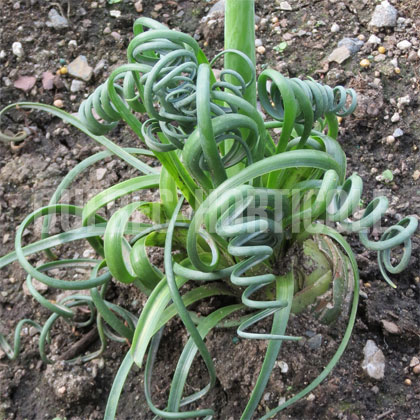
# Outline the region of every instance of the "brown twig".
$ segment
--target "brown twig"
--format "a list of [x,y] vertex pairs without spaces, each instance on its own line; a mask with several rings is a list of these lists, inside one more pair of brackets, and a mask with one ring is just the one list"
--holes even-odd
[[72,359],[76,357],[81,353],[85,351],[89,346],[95,342],[98,336],[98,332],[96,327],[95,327],[85,335],[79,340],[73,344],[70,348],[59,357],[58,360],[67,360]]

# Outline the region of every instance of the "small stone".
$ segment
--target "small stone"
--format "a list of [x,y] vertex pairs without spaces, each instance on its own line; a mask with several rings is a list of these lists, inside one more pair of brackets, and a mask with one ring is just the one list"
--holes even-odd
[[310,393],[306,399],[307,399],[307,401],[311,402],[315,400],[315,395],[312,393]]
[[77,78],[81,79],[87,82],[91,79],[93,73],[93,69],[88,64],[86,57],[82,55],[78,57],[68,65],[68,71],[71,76]]
[[406,96],[400,97],[398,99],[397,104],[398,108],[403,108],[405,106],[410,104],[411,100],[411,99],[409,95],[404,95]]
[[259,47],[263,45],[263,41],[260,39],[255,39],[255,47]]
[[63,386],[59,388],[58,387],[57,391],[59,395],[64,395],[66,392],[66,388],[67,387]]
[[419,358],[414,356],[410,361],[410,365],[408,366],[413,367],[414,367],[418,365],[420,365],[420,360]]
[[410,51],[408,58],[408,59],[410,62],[414,62],[418,60],[418,54],[414,51]]
[[154,10],[157,12],[159,12],[163,7],[162,3],[159,3],[154,6]]
[[405,50],[409,49],[412,45],[408,40],[404,40],[397,43],[397,48],[401,50]]
[[53,73],[49,71],[45,71],[47,72],[43,72],[42,77],[42,85],[45,90],[49,90],[53,89],[54,85],[54,77],[55,77]]
[[337,23],[333,23],[333,25],[332,25],[330,30],[332,33],[336,33],[340,31],[340,27]]
[[319,349],[321,347],[323,338],[321,334],[316,334],[307,341],[307,344],[310,349],[315,350]]
[[394,70],[394,71],[396,74],[400,74],[401,73],[401,69],[399,67],[395,67]]
[[381,62],[385,61],[386,57],[386,55],[384,54],[379,54],[375,56],[374,59],[375,62]]
[[403,130],[399,128],[398,128],[393,132],[393,136],[396,138],[403,136],[404,134]]
[[105,29],[104,27],[103,34],[107,35],[111,33],[111,29],[110,27],[106,27]]
[[344,46],[349,50],[352,55],[356,54],[361,49],[364,44],[365,43],[357,38],[351,38],[345,37],[338,42],[337,46],[340,47]]
[[142,0],[137,1],[134,5],[135,9],[138,13],[144,12],[143,11],[143,5]]
[[413,369],[413,373],[417,375],[419,375],[420,373],[420,365],[416,365]]
[[399,328],[395,323],[385,320],[381,320],[382,325],[385,330],[391,334],[398,334],[400,333],[400,329]]
[[387,1],[383,1],[380,5],[376,6],[374,12],[370,21],[368,25],[379,28],[388,27],[392,27],[396,26],[397,20],[397,10]]
[[12,50],[13,54],[19,58],[22,58],[24,54],[24,51],[21,43],[19,42],[14,42],[12,45]]
[[411,379],[408,378],[404,380],[404,384],[408,386],[411,386],[412,384],[412,383]]
[[262,54],[261,55],[265,53],[266,51],[265,47],[263,46],[259,46],[257,49],[258,54]]
[[389,145],[391,145],[395,143],[395,137],[390,135],[391,136],[387,136],[386,139],[386,143]]
[[63,108],[64,106],[64,104],[62,100],[60,99],[58,99],[54,101],[53,104],[55,107],[59,108]]
[[90,4],[90,8],[93,9],[99,8],[98,7],[98,2],[93,2]]
[[24,92],[28,92],[32,89],[36,82],[36,78],[32,76],[20,76],[14,83],[14,87],[24,91]]
[[399,113],[394,113],[391,118],[391,122],[393,122],[394,123],[399,121],[400,120],[400,116]]
[[339,63],[337,64],[341,64],[349,58],[351,57],[351,53],[347,47],[346,46],[342,46],[340,47],[335,49],[328,57],[328,61],[331,62],[333,61]]
[[413,180],[417,181],[420,177],[420,170],[415,170],[412,176]]
[[85,88],[85,83],[79,80],[74,79],[71,84],[70,91],[73,93],[79,92]]
[[[48,290],[48,286],[45,284],[35,279],[32,279],[31,281],[33,286],[35,289],[37,291],[42,294],[43,294]],[[32,296],[32,295],[27,286],[26,282],[24,282],[22,287],[23,291],[26,296]]]
[[367,59],[362,59],[359,64],[361,64],[359,65],[363,68],[368,68],[370,65],[370,61]]
[[69,27],[69,23],[67,19],[59,14],[57,10],[53,8],[53,9],[50,10],[48,15],[49,19],[46,24],[48,27],[52,27],[57,30],[64,29]]
[[0,53],[0,60],[2,60],[7,57],[5,56],[7,55],[5,51],[6,50],[1,50]]
[[279,4],[280,10],[288,11],[292,11],[292,7],[291,6],[287,1],[280,2],[280,6]]
[[111,34],[110,34],[113,39],[114,37],[114,40],[119,41],[123,38],[122,37],[120,33],[113,31],[115,32],[111,32]]
[[385,365],[385,357],[383,353],[376,345],[373,340],[367,340],[366,344],[363,350],[364,354],[364,359],[362,363],[362,369],[367,373],[369,377],[380,380],[384,377]]
[[110,16],[116,18],[120,18],[121,16],[121,11],[117,10],[111,10],[110,12]]
[[96,177],[97,181],[101,181],[104,177],[106,173],[107,169],[105,168],[100,168],[96,170]]
[[70,40],[68,43],[68,47],[72,49],[78,48],[77,47],[77,41],[75,40]]
[[64,66],[59,69],[59,74],[64,75],[68,73],[68,68]]
[[386,48],[382,46],[378,47],[378,52],[381,54],[385,54],[386,50]]
[[373,386],[371,390],[372,390],[373,393],[377,395],[379,392],[380,391],[378,386],[374,385],[376,386]]
[[101,59],[96,65],[93,71],[94,75],[96,76],[105,68],[106,62],[104,59]]
[[369,38],[367,42],[369,44],[377,44],[381,43],[381,39],[375,35],[372,34]]
[[285,374],[286,373],[289,371],[289,367],[287,363],[283,361],[279,361],[278,364],[278,365],[280,369],[281,373]]

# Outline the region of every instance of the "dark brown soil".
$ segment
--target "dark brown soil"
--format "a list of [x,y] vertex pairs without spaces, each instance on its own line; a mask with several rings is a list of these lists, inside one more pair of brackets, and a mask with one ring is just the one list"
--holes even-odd
[[[376,195],[386,195],[391,203],[384,224],[395,224],[403,215],[420,214],[419,155],[420,122],[419,113],[420,59],[417,54],[420,40],[420,12],[416,0],[391,1],[406,20],[393,29],[377,32],[387,52],[385,61],[375,61],[378,45],[366,43],[373,31],[367,26],[377,1],[300,0],[290,1],[293,11],[280,11],[280,1],[257,1],[258,28],[256,34],[267,51],[258,57],[258,70],[271,66],[290,76],[311,76],[331,85],[340,84],[357,89],[361,103],[355,114],[342,121],[339,138],[348,157],[348,173],[358,172],[364,180],[366,204]],[[132,22],[140,15],[151,16],[174,28],[196,36],[210,58],[222,48],[222,25],[218,22],[211,30],[199,20],[207,14],[210,3],[203,0],[161,1],[143,0],[143,13],[137,13],[131,0],[112,5],[104,1],[71,2],[68,29],[56,30],[46,26],[51,2],[2,0],[0,21],[1,49],[6,55],[0,59],[1,107],[22,100],[37,101],[49,104],[60,98],[66,111],[77,112],[79,102],[107,77],[111,69],[125,62],[125,49],[132,35]],[[393,291],[381,278],[374,253],[365,251],[354,236],[349,238],[357,255],[361,273],[361,297],[354,334],[343,357],[328,378],[308,397],[276,417],[280,419],[414,420],[420,418],[420,375],[415,375],[409,365],[413,357],[420,357],[420,238],[418,234],[413,238],[413,254],[410,268],[394,278],[399,287]],[[10,362],[0,350],[0,419],[102,419],[112,380],[128,346],[112,343],[101,358],[83,365],[69,366],[59,362],[47,367],[40,361],[37,346],[39,336],[28,329],[22,337],[23,349],[18,360]],[[87,138],[46,113],[13,112],[3,122],[12,130],[26,124],[34,134],[16,149],[0,144],[0,256],[12,250],[15,229],[27,214],[47,202],[63,176],[82,159],[102,149]],[[218,371],[219,381],[214,391],[202,403],[204,407],[213,406],[218,419],[238,420],[258,375],[266,343],[242,340],[236,343],[234,330],[217,330],[208,336],[207,342]],[[277,366],[258,410],[259,416],[276,406],[281,398],[293,395],[318,374],[335,351],[343,332],[340,326],[328,329],[303,316],[292,320],[289,332],[305,336],[299,344],[284,344],[278,360],[289,364],[287,374]],[[24,272],[16,263],[2,270],[0,281],[0,331],[10,339],[18,321],[24,317],[44,322],[49,314],[23,292]],[[155,370],[154,396],[156,404],[164,405],[173,370],[185,339],[184,328],[175,320],[165,331]],[[102,166],[96,165],[75,183],[72,201],[80,205],[99,190],[134,175],[134,171],[120,161],[109,159]],[[70,93],[71,77],[61,76],[61,86],[46,91],[41,84],[43,71],[57,72],[60,58],[68,63],[81,54],[85,55],[92,68],[104,59],[104,65],[80,92]],[[124,390],[118,413],[119,420],[152,419],[143,395],[143,374],[134,368]],[[385,354],[386,366],[384,379],[376,381],[366,376],[361,367],[364,345],[370,338]],[[365,43],[360,51],[341,65],[331,63],[327,69],[324,59],[336,48],[340,38],[365,36]],[[59,322],[53,330],[51,354],[61,354],[88,332]],[[138,314],[144,302],[129,286],[113,285],[114,300]],[[110,136],[120,145],[141,145],[129,130],[120,125]],[[204,367],[197,360],[189,391],[204,386],[207,378]],[[27,94],[12,85],[20,76],[36,76],[37,82]],[[12,44],[15,40],[22,43],[25,55],[21,60],[12,54]],[[395,45],[404,38],[412,41],[412,50],[402,52]],[[315,334],[323,335],[320,347],[313,349],[308,341]],[[394,173],[393,182],[385,183],[380,176],[388,168]],[[382,320],[396,324],[399,332],[395,334],[386,331]],[[69,247],[61,251],[72,256],[88,248]],[[385,141],[398,127],[405,133],[394,140]],[[369,58],[372,66],[363,70],[359,63],[362,58]],[[29,241],[36,238],[36,228],[28,230],[25,238]],[[107,169],[104,179],[98,180],[97,168]],[[109,10],[121,10],[120,18],[110,17]],[[285,39],[289,45],[282,51],[276,47]],[[390,118],[398,111],[401,120],[393,123]],[[330,32],[334,22],[340,26],[339,32]],[[397,59],[399,71],[395,72],[391,59]],[[47,298],[55,299],[56,293],[48,289]],[[67,1],[60,1],[63,11],[67,12]],[[76,48],[68,46],[70,40],[77,40]],[[408,95],[409,104],[397,100]],[[89,350],[98,348],[95,342]]]

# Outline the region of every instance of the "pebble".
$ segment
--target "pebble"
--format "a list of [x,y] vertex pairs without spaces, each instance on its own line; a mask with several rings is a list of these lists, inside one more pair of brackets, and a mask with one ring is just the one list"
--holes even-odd
[[367,340],[366,344],[363,350],[364,355],[364,359],[362,363],[362,369],[366,372],[369,377],[380,380],[384,377],[385,365],[385,357],[382,351],[376,346],[375,342],[371,340]]
[[32,76],[20,76],[14,83],[14,87],[23,91],[26,92],[30,91],[32,89],[36,82],[36,78]]
[[292,8],[290,4],[286,1],[282,1],[279,6],[280,8],[280,10],[288,11],[292,11]]
[[67,19],[59,14],[57,10],[53,8],[53,9],[50,10],[48,15],[49,19],[46,24],[48,27],[52,27],[57,30],[64,29],[69,27],[69,23]]
[[154,6],[154,10],[157,12],[161,10],[163,7],[162,3],[159,3]]
[[24,51],[21,43],[19,42],[14,42],[12,45],[12,50],[13,54],[19,58],[22,58],[24,54]]
[[400,116],[399,113],[394,113],[391,118],[391,122],[393,122],[394,123],[399,121],[400,120]]
[[70,91],[73,93],[79,92],[85,88],[85,83],[79,80],[74,79],[71,84]]
[[360,66],[364,68],[366,68],[370,66],[370,61],[367,59],[362,59],[360,62]]
[[3,60],[5,58],[7,54],[6,54],[5,50],[1,50],[0,53],[0,59]]
[[393,136],[396,138],[403,136],[404,134],[403,130],[399,128],[398,128],[393,132]]
[[256,40],[255,38],[255,47],[259,47],[263,45],[263,44],[262,40],[257,38]]
[[379,28],[388,27],[395,27],[397,22],[397,11],[388,1],[384,1],[380,3],[382,4],[376,6],[370,21],[368,25]]
[[84,55],[80,55],[68,65],[68,71],[71,76],[77,78],[81,79],[87,82],[88,81],[90,80],[93,74],[93,68],[88,65],[87,59]]
[[395,323],[385,320],[381,320],[382,325],[385,330],[391,334],[398,334],[400,333],[400,329]]
[[104,59],[101,59],[96,65],[93,71],[94,75],[96,76],[105,68],[106,62]]
[[283,361],[279,361],[278,364],[278,365],[280,369],[281,373],[285,374],[286,373],[289,371],[289,367],[287,363]]
[[[45,284],[35,279],[32,279],[32,284],[36,291],[37,291],[42,294],[43,294],[48,290],[48,286]],[[26,282],[24,282],[22,287],[23,291],[26,296],[32,296],[32,295],[27,286]]]
[[68,43],[68,47],[72,49],[78,48],[77,47],[77,41],[75,40],[70,40]]
[[266,48],[264,46],[261,46],[257,47],[257,52],[260,54],[264,54],[266,52]]
[[357,38],[350,38],[346,37],[344,38],[338,42],[338,47],[340,47],[344,46],[349,50],[352,55],[356,54],[361,49],[364,44],[365,43]]
[[121,16],[121,11],[117,10],[111,10],[110,12],[110,16],[116,18],[120,18]]
[[412,383],[411,379],[408,378],[404,380],[404,384],[408,386],[411,386],[412,384]]
[[413,180],[417,181],[420,177],[420,170],[415,170],[412,176]]
[[386,143],[389,145],[391,145],[395,143],[395,137],[390,135],[391,136],[387,136],[386,139]]
[[311,402],[315,400],[315,395],[312,393],[310,393],[306,399],[307,399],[307,401]]
[[413,369],[413,373],[417,375],[419,375],[420,373],[420,365],[416,365]]
[[49,90],[53,89],[54,85],[54,77],[55,77],[53,73],[49,71],[45,71],[47,72],[43,72],[42,77],[42,85],[45,90]]
[[333,23],[333,25],[332,25],[330,30],[332,33],[336,33],[340,31],[340,27],[337,23]]
[[63,108],[64,106],[64,104],[62,100],[60,99],[58,99],[54,101],[53,104],[55,107],[59,108]]
[[321,334],[316,334],[307,341],[307,344],[310,349],[315,350],[319,349],[321,347],[323,338]]
[[367,42],[369,44],[377,44],[381,43],[381,39],[380,38],[373,34],[369,37],[369,38]]
[[410,361],[410,367],[414,367],[418,365],[420,365],[420,360],[419,358],[414,356]]
[[104,177],[106,173],[107,169],[105,168],[100,168],[96,170],[96,177],[97,181],[101,181]]
[[386,55],[384,54],[379,54],[375,56],[374,59],[375,62],[381,62],[385,61],[386,57]]
[[401,50],[405,50],[409,49],[412,45],[410,41],[406,40],[404,40],[397,43],[397,48]]
[[341,47],[334,49],[330,55],[328,57],[328,61],[332,62],[333,61],[339,63],[337,64],[341,64],[349,58],[351,57],[351,53],[349,49],[345,46],[341,46]]
[[408,95],[404,95],[406,96],[400,97],[398,99],[397,104],[398,108],[402,108],[406,105],[409,105],[411,101],[410,96]]
[[385,54],[386,50],[386,48],[382,46],[378,47],[378,52],[381,54]]
[[417,53],[414,51],[410,51],[408,58],[409,61],[411,62],[415,62],[419,58],[418,53]]
[[143,5],[142,0],[138,0],[140,1],[135,2],[134,6],[136,11],[139,13],[141,13],[143,10]]
[[58,72],[59,72],[60,75],[64,75],[68,73],[68,68],[64,66],[60,68]]
[[113,39],[114,37],[114,40],[119,41],[123,38],[122,37],[120,33],[113,31],[115,32],[111,32],[110,35]]

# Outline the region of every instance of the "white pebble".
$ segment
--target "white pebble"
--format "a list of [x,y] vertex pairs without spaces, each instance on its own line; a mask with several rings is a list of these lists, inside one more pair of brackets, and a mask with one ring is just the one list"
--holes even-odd
[[12,51],[14,55],[20,58],[23,57],[24,53],[24,51],[21,43],[19,42],[14,42],[12,45]]
[[77,41],[75,40],[70,40],[68,44],[68,47],[71,48],[76,48],[77,46]]
[[333,23],[333,25],[331,27],[331,32],[334,33],[338,32],[340,31],[340,27],[337,23]]
[[411,42],[407,41],[408,40],[404,40],[397,43],[397,48],[401,50],[405,50],[409,49],[412,45]]
[[3,50],[1,50],[0,53],[0,59],[4,59],[6,56],[7,55],[5,51]]
[[391,118],[391,122],[393,122],[394,123],[399,121],[400,120],[400,116],[399,113],[394,113],[392,117]]
[[257,52],[260,54],[264,54],[266,50],[264,46],[260,46],[257,48]]
[[255,39],[255,47],[259,47],[263,45],[263,43],[261,39]]
[[367,43],[372,44],[377,44],[381,43],[381,39],[378,37],[372,34],[369,38],[367,42]]
[[386,142],[388,145],[392,145],[395,141],[395,137],[391,135],[386,137]]
[[111,10],[110,12],[110,16],[112,17],[119,18],[121,15],[121,11],[117,10]]

